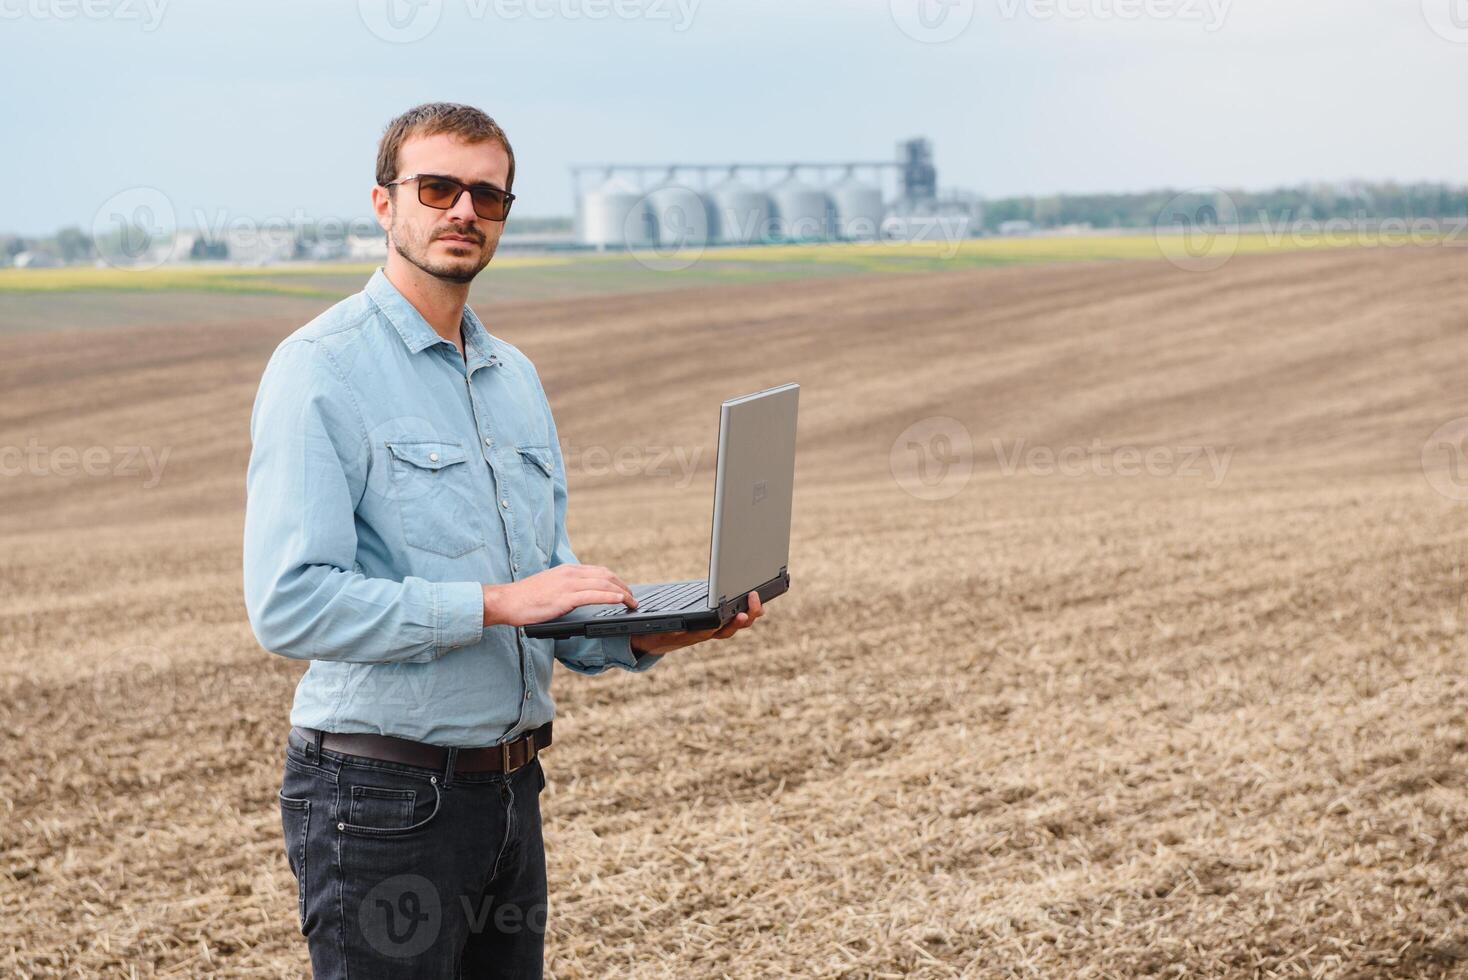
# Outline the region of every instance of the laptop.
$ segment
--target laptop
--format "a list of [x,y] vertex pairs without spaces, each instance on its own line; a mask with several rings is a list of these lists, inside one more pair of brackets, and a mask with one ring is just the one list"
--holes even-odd
[[639,605],[634,611],[621,603],[583,605],[556,619],[520,627],[531,638],[622,635],[720,628],[748,608],[747,595],[756,590],[763,604],[789,589],[788,558],[794,471],[798,384],[789,383],[725,401],[721,404],[708,579],[634,585],[631,590]]

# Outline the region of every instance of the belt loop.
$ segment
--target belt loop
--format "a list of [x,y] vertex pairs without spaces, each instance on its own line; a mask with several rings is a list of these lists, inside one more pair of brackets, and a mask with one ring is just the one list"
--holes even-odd
[[443,789],[447,790],[451,787],[459,749],[453,745],[447,748],[447,754],[445,770],[443,778]]
[[308,729],[309,736],[304,751],[307,762],[313,765],[319,765],[321,760],[321,746],[323,734],[320,729]]

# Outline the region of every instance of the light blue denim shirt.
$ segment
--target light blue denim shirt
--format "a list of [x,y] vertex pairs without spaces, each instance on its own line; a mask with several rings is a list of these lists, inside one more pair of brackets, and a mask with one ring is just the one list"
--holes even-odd
[[611,666],[644,671],[661,658],[633,652],[627,637],[531,639],[512,626],[483,627],[482,584],[513,582],[576,559],[565,532],[567,487],[557,430],[534,364],[515,347],[490,334],[466,305],[461,322],[468,358],[439,336],[378,268],[363,291],[340,302],[280,342],[266,366],[252,411],[243,556],[245,606],[255,635],[265,650],[311,663],[299,683],[290,717],[292,724],[335,732],[374,732],[442,745],[483,746],[514,738],[554,718],[550,681],[554,659],[581,673],[597,673]]

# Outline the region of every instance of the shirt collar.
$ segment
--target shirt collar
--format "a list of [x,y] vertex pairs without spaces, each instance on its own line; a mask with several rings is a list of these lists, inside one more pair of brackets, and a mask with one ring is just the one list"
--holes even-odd
[[500,362],[500,344],[488,331],[470,307],[466,304],[463,311],[461,326],[464,339],[467,346],[467,365],[470,372],[481,366],[497,366]]
[[[398,290],[386,276],[384,271],[380,266],[373,273],[364,291],[369,298],[390,321],[411,353],[418,353],[436,344],[449,343],[430,326],[419,312]],[[466,303],[463,309],[461,327],[467,347],[470,366],[499,364],[501,357],[498,343]]]

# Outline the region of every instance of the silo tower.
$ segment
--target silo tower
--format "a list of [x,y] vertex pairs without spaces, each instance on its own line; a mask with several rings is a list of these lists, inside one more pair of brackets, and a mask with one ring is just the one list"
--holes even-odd
[[932,145],[926,138],[916,138],[898,143],[898,159],[902,172],[903,196],[909,202],[921,202],[932,201],[937,198],[937,182],[936,171],[932,158]]

